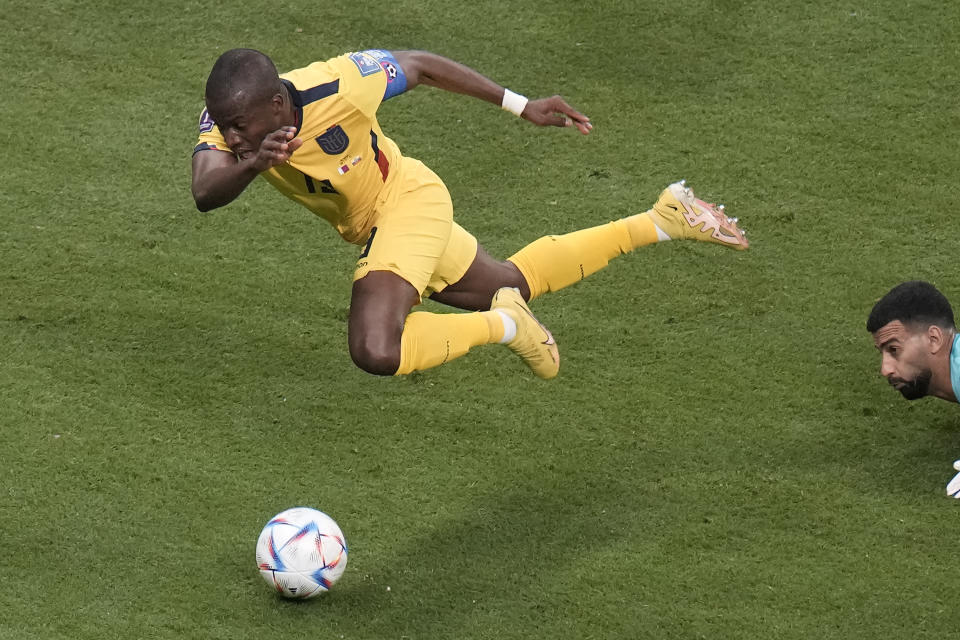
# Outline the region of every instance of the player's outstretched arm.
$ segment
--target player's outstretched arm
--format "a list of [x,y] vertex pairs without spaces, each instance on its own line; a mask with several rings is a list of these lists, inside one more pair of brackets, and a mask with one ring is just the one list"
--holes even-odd
[[218,150],[203,150],[194,154],[192,162],[192,180],[191,189],[197,208],[201,211],[206,211],[226,205],[238,197],[243,191],[260,173],[280,164],[287,162],[292,154],[301,145],[301,140],[295,137],[296,127],[284,127],[268,134],[263,140],[257,152],[240,157],[232,153]]
[[521,96],[508,92],[505,88],[471,68],[439,55],[424,51],[392,51],[393,55],[402,68],[407,80],[407,90],[423,84],[453,92],[467,95],[508,108],[514,106],[521,112],[517,114],[539,126],[556,126],[560,127],[575,126],[585,135],[593,128],[589,118],[571,107],[562,97],[558,96],[527,101]]

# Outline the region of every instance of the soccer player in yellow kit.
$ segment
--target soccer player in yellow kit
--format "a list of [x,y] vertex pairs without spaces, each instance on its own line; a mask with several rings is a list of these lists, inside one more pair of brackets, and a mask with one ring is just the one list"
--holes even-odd
[[[551,333],[533,316],[525,301],[569,285],[606,266],[610,259],[639,247],[668,239],[693,238],[745,250],[748,244],[741,229],[717,207],[700,200],[682,182],[668,186],[650,211],[566,235],[542,237],[503,262],[493,259],[468,232],[453,221],[451,199],[441,180],[421,162],[403,156],[394,142],[384,135],[375,116],[381,102],[423,84],[493,102],[539,126],[573,126],[586,135],[593,128],[589,119],[557,96],[530,101],[463,65],[430,52],[369,50],[351,53],[280,75],[267,55],[251,49],[233,49],[217,59],[207,81],[198,142],[192,159],[192,193],[201,212],[229,204],[260,174],[278,190],[332,224],[346,241],[364,246],[355,270],[348,326],[349,351],[354,362],[365,371],[381,375],[399,375],[440,365],[481,344],[504,343],[522,357],[539,378],[553,378],[559,370],[559,353]],[[410,311],[425,296],[472,313],[441,314]]]

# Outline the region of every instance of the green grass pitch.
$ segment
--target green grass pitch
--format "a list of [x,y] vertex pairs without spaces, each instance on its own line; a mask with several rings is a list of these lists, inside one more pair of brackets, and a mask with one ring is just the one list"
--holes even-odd
[[[960,408],[937,401],[906,402],[884,384],[864,321],[873,302],[901,279],[928,278],[960,304],[955,210],[960,163],[956,148],[960,4],[919,0],[778,3],[739,0],[605,1],[545,5],[489,0],[470,2],[76,2],[6,2],[0,27],[2,165],[0,179],[0,639],[182,639],[818,639],[955,637],[960,623],[955,545],[958,505],[942,491],[960,453]],[[345,324],[355,248],[339,242],[330,228],[259,182],[228,208],[200,215],[189,197],[189,165],[207,72],[223,49],[259,47],[284,70],[351,50],[422,48],[452,57],[533,98],[560,92],[596,124],[592,135],[540,129],[480,101],[423,88],[384,104],[379,116],[386,133],[445,178],[461,223],[501,258],[543,234],[571,231],[646,209],[666,184],[681,178],[740,218],[754,244],[745,254],[686,242],[641,249],[585,282],[534,303],[561,346],[562,374],[550,383],[539,382],[505,349],[486,346],[442,368],[400,379],[377,379],[354,368],[347,353]],[[348,571],[330,595],[304,603],[284,602],[269,591],[254,568],[254,541],[269,516],[295,504],[321,508],[340,522],[351,548]]]

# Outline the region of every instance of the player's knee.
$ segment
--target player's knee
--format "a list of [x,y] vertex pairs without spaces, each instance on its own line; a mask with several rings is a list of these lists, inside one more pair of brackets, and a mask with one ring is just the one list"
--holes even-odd
[[520,288],[528,288],[528,282],[517,266],[510,262],[506,262],[510,270],[511,280],[513,282],[513,286]]
[[516,264],[509,260],[506,260],[501,263],[501,267],[505,284],[501,285],[513,287],[519,289],[524,299],[529,300],[531,293],[531,289],[526,279]]
[[400,366],[400,345],[389,341],[373,339],[365,337],[350,340],[350,354],[353,361],[360,369],[372,374],[386,376],[394,375]]

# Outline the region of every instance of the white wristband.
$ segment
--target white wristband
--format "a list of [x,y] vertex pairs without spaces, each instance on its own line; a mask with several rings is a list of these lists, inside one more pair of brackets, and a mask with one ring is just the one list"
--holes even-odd
[[502,108],[520,117],[528,102],[528,98],[522,95],[513,92],[508,89],[505,89],[502,101]]

